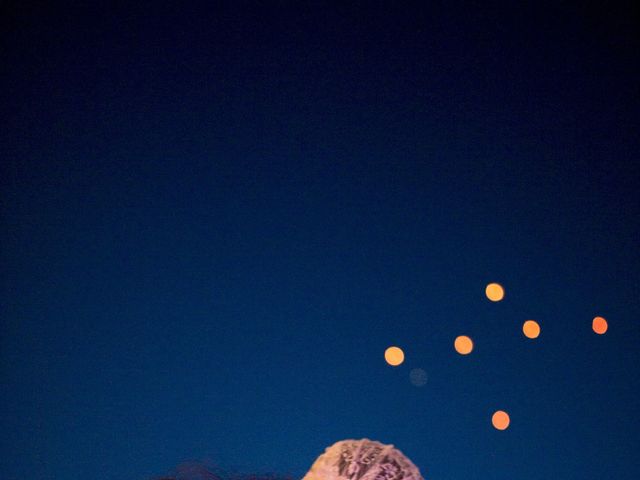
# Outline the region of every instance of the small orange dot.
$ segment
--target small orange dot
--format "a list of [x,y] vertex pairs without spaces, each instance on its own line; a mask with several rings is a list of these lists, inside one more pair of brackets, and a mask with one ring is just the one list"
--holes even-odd
[[467,336],[458,336],[454,342],[454,347],[457,352],[462,355],[466,355],[470,353],[473,349],[473,341]]
[[492,419],[492,423],[494,427],[498,430],[505,430],[509,427],[510,421],[510,417],[505,411],[499,410],[493,414]]
[[395,346],[391,346],[385,350],[385,359],[388,364],[392,366],[398,366],[404,362],[404,353],[401,348]]
[[486,286],[485,293],[488,299],[494,302],[501,301],[504,297],[505,294],[504,289],[501,284],[495,283],[491,283]]
[[532,320],[528,320],[524,322],[522,329],[525,336],[531,339],[537,338],[540,334],[540,326],[536,321]]
[[597,316],[593,319],[592,324],[592,328],[594,332],[601,335],[605,333],[608,329],[608,324],[606,319],[602,317],[598,316]]

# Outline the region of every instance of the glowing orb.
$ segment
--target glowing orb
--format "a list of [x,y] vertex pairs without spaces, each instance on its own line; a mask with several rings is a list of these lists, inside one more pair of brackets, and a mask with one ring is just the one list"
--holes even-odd
[[388,364],[392,366],[398,366],[404,362],[404,351],[400,348],[395,346],[391,346],[385,350],[385,359]]
[[473,349],[473,341],[467,336],[458,336],[455,340],[454,347],[457,352],[462,355],[466,355],[470,353]]
[[499,410],[493,414],[492,419],[492,423],[494,427],[498,430],[505,430],[509,427],[510,421],[510,417],[505,411]]
[[533,339],[537,338],[540,334],[540,330],[541,330],[539,325],[536,321],[532,320],[528,320],[524,322],[522,329],[524,334],[528,338]]
[[491,283],[486,286],[485,293],[488,299],[494,302],[501,301],[504,297],[504,288],[500,284],[496,283]]
[[592,324],[592,328],[595,333],[601,335],[605,333],[608,329],[608,324],[606,319],[602,317],[598,316],[593,319]]

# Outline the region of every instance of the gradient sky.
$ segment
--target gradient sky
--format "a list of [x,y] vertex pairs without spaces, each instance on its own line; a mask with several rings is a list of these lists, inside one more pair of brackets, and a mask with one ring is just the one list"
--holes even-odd
[[[164,7],[162,2],[113,2],[111,7],[2,6],[0,100],[1,264],[0,317],[0,479],[145,480],[193,459],[236,472],[273,472],[300,478],[325,447],[341,439],[366,437],[396,445],[431,479],[640,479],[640,352],[640,217],[638,16],[621,2],[600,8],[435,2],[422,9],[374,1],[343,8],[325,2],[301,7],[210,2]],[[407,359],[396,369],[383,362],[385,348],[400,345]],[[511,428],[500,433],[491,426],[491,414],[500,408],[511,414]],[[505,285],[505,300],[492,304],[483,294],[491,280]],[[472,336],[476,349],[467,357],[452,349],[456,335]],[[526,319],[537,319],[543,330],[538,340],[526,340],[520,329]],[[590,321],[598,314],[610,321],[608,333],[594,335]],[[427,371],[427,385],[416,388],[408,378],[413,367]]]

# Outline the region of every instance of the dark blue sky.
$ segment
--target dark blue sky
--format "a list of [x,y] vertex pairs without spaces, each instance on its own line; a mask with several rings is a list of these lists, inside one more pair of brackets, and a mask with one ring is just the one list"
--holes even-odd
[[[626,4],[598,8],[433,2],[423,9],[372,1],[345,8],[325,3],[293,8],[285,4],[163,7],[161,2],[123,6],[108,7],[3,7],[0,146],[2,190],[0,368],[0,477],[4,479],[149,479],[189,460],[205,461],[234,472],[273,472],[301,477],[325,447],[340,439],[366,437],[397,445],[429,479],[631,479],[639,477],[640,218],[638,17]],[[394,369],[383,362],[383,351],[392,344],[404,348],[406,363]],[[477,347],[469,357],[455,354],[452,343],[459,334],[471,335]],[[507,288],[504,302],[490,303],[484,296],[484,286],[497,280]],[[510,412],[512,427],[501,433],[491,427],[491,414],[499,408]],[[531,317],[543,326],[539,340],[526,340],[519,329]],[[608,334],[597,337],[589,328],[595,315],[609,319]],[[408,381],[411,368],[425,369],[429,382],[419,389]]]

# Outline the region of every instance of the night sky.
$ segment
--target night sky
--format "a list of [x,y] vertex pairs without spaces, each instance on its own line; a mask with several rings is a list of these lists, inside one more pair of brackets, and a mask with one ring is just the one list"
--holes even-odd
[[[344,438],[368,438],[395,445],[419,467],[426,480],[640,479],[640,165],[640,45],[638,13],[622,2],[598,6],[428,2],[420,9],[407,3],[370,1],[344,6],[326,2],[223,3],[105,2],[110,6],[39,6],[2,2],[0,48],[0,262],[0,479],[145,480],[166,474],[184,462],[200,462],[235,473],[274,473],[300,479],[324,448]],[[392,344],[403,349],[406,361],[395,368],[385,363],[384,352]],[[491,282],[503,284],[506,294],[501,302],[488,301],[484,288]],[[469,356],[455,353],[454,338],[469,335],[475,347]],[[496,409],[510,414],[510,428],[499,432],[490,421]],[[543,329],[535,341],[523,336],[522,323],[533,318]],[[610,329],[602,336],[590,329],[594,316],[606,317]],[[414,386],[409,373],[418,367],[426,372],[426,385]]]

